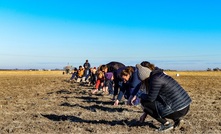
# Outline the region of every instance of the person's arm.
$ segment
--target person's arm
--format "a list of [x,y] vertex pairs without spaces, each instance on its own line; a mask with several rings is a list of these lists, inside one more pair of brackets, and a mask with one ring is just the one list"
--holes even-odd
[[114,105],[118,105],[119,101],[121,100],[125,93],[126,92],[125,83],[123,83],[122,88],[121,86],[120,91],[114,104]]
[[135,96],[138,92],[139,90],[140,92],[140,88],[142,84],[141,82],[138,84],[137,85],[134,89],[132,93],[132,96]]
[[162,80],[158,77],[156,77],[152,79],[150,83],[149,90],[148,94],[142,94],[141,93],[140,98],[147,101],[154,102],[156,99],[163,84]]
[[118,105],[120,100],[121,100],[124,94],[123,91],[120,90],[119,94],[118,95],[116,100],[115,101],[114,105],[117,106]]
[[117,100],[120,101],[121,100],[126,90],[124,90],[126,89],[122,87],[120,90],[119,95],[118,93]]
[[89,62],[88,65],[88,69],[92,68],[91,67]]

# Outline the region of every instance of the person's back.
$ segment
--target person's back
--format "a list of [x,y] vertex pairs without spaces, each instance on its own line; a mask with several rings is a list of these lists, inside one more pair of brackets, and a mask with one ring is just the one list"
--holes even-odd
[[[181,86],[178,82],[168,75],[167,75],[160,69],[155,69],[157,70],[153,70],[150,76],[150,86],[149,93],[152,94],[147,97],[146,100],[151,101],[151,102],[156,100],[159,103],[157,103],[159,110],[159,114],[164,117],[165,116],[173,112],[173,111],[177,111],[187,106],[191,103],[191,100],[188,94],[187,93]],[[168,110],[168,105],[170,105],[170,107]],[[158,87],[163,87],[159,89]],[[165,102],[166,104],[166,105],[164,104]],[[155,90],[158,89],[160,90]]]
[[114,61],[110,62],[106,64],[108,68],[108,72],[112,72],[119,69],[120,68],[124,67],[126,66],[122,63]]

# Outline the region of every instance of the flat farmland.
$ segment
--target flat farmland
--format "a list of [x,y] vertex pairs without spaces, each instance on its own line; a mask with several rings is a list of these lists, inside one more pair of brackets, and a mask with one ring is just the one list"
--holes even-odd
[[[156,120],[148,116],[144,124],[137,124],[137,121],[142,114],[142,109],[138,106],[128,106],[123,103],[123,100],[119,106],[113,106],[113,102],[109,96],[103,96],[99,94],[90,96],[88,93],[93,87],[76,83],[66,82],[72,75],[63,75],[61,71],[0,71],[0,134],[11,133],[85,133],[101,133],[105,134],[138,133],[159,133],[154,130],[160,125]],[[184,119],[184,124],[180,128],[166,132],[167,133],[184,133],[188,134],[193,133],[221,133],[221,72],[171,72],[167,71],[166,73],[176,79],[181,84],[191,97],[192,101],[190,111]],[[175,76],[179,73],[179,77]]]

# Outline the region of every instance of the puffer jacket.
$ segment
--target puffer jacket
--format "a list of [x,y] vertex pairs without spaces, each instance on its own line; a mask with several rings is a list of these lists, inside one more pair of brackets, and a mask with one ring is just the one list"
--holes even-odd
[[149,93],[147,94],[143,94],[141,95],[141,99],[144,101],[154,102],[159,116],[162,117],[164,117],[170,114],[180,110],[186,107],[191,104],[191,99],[190,97],[185,90],[181,87],[179,83],[171,77],[167,75],[163,72],[163,70],[157,68],[151,72],[149,79]]

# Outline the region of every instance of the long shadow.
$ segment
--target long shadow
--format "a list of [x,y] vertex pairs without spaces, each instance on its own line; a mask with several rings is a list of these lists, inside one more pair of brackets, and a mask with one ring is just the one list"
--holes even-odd
[[78,123],[83,123],[98,124],[102,124],[114,126],[117,125],[122,125],[126,126],[125,125],[130,127],[143,126],[148,126],[152,128],[158,128],[151,122],[147,122],[140,124],[138,121],[134,120],[128,121],[130,120],[115,120],[111,121],[101,120],[85,120],[75,116],[62,115],[48,114],[40,114],[44,117],[50,119],[48,120],[57,121],[68,121]]
[[[98,97],[86,96],[88,97],[82,96],[80,97],[74,97],[78,99],[82,99],[83,101],[81,102],[92,103],[100,104],[107,105],[113,105],[114,103],[114,102],[110,100],[111,101],[100,101],[99,102]],[[123,102],[119,102],[119,105],[123,105],[124,103]]]
[[71,92],[66,89],[61,89],[61,90],[54,92],[50,92],[46,94],[54,94],[52,93],[61,94],[71,94],[73,92]]
[[[89,100],[85,100],[81,102],[92,103],[93,103],[105,105],[113,105],[115,103],[112,101],[97,101],[93,100],[87,101]],[[118,106],[119,105],[124,105],[124,102],[119,102]]]
[[[88,97],[84,96],[80,97],[72,96],[73,97],[67,96],[61,96],[61,98],[69,99],[70,98],[80,99],[84,99],[85,101],[90,102],[90,101],[94,102],[99,99],[96,97]],[[84,101],[83,100],[83,102],[84,102]]]
[[73,105],[69,103],[65,102],[66,103],[62,103],[60,106],[75,107],[79,107],[84,109],[89,110],[93,112],[97,112],[97,110],[99,110],[107,112],[121,112],[126,111],[130,112],[132,111],[124,108],[111,108],[97,105],[87,106],[82,106],[78,104],[75,104]]
[[87,101],[94,100],[98,100],[98,97],[86,96],[83,96],[79,97],[74,97],[78,99],[89,100]]

